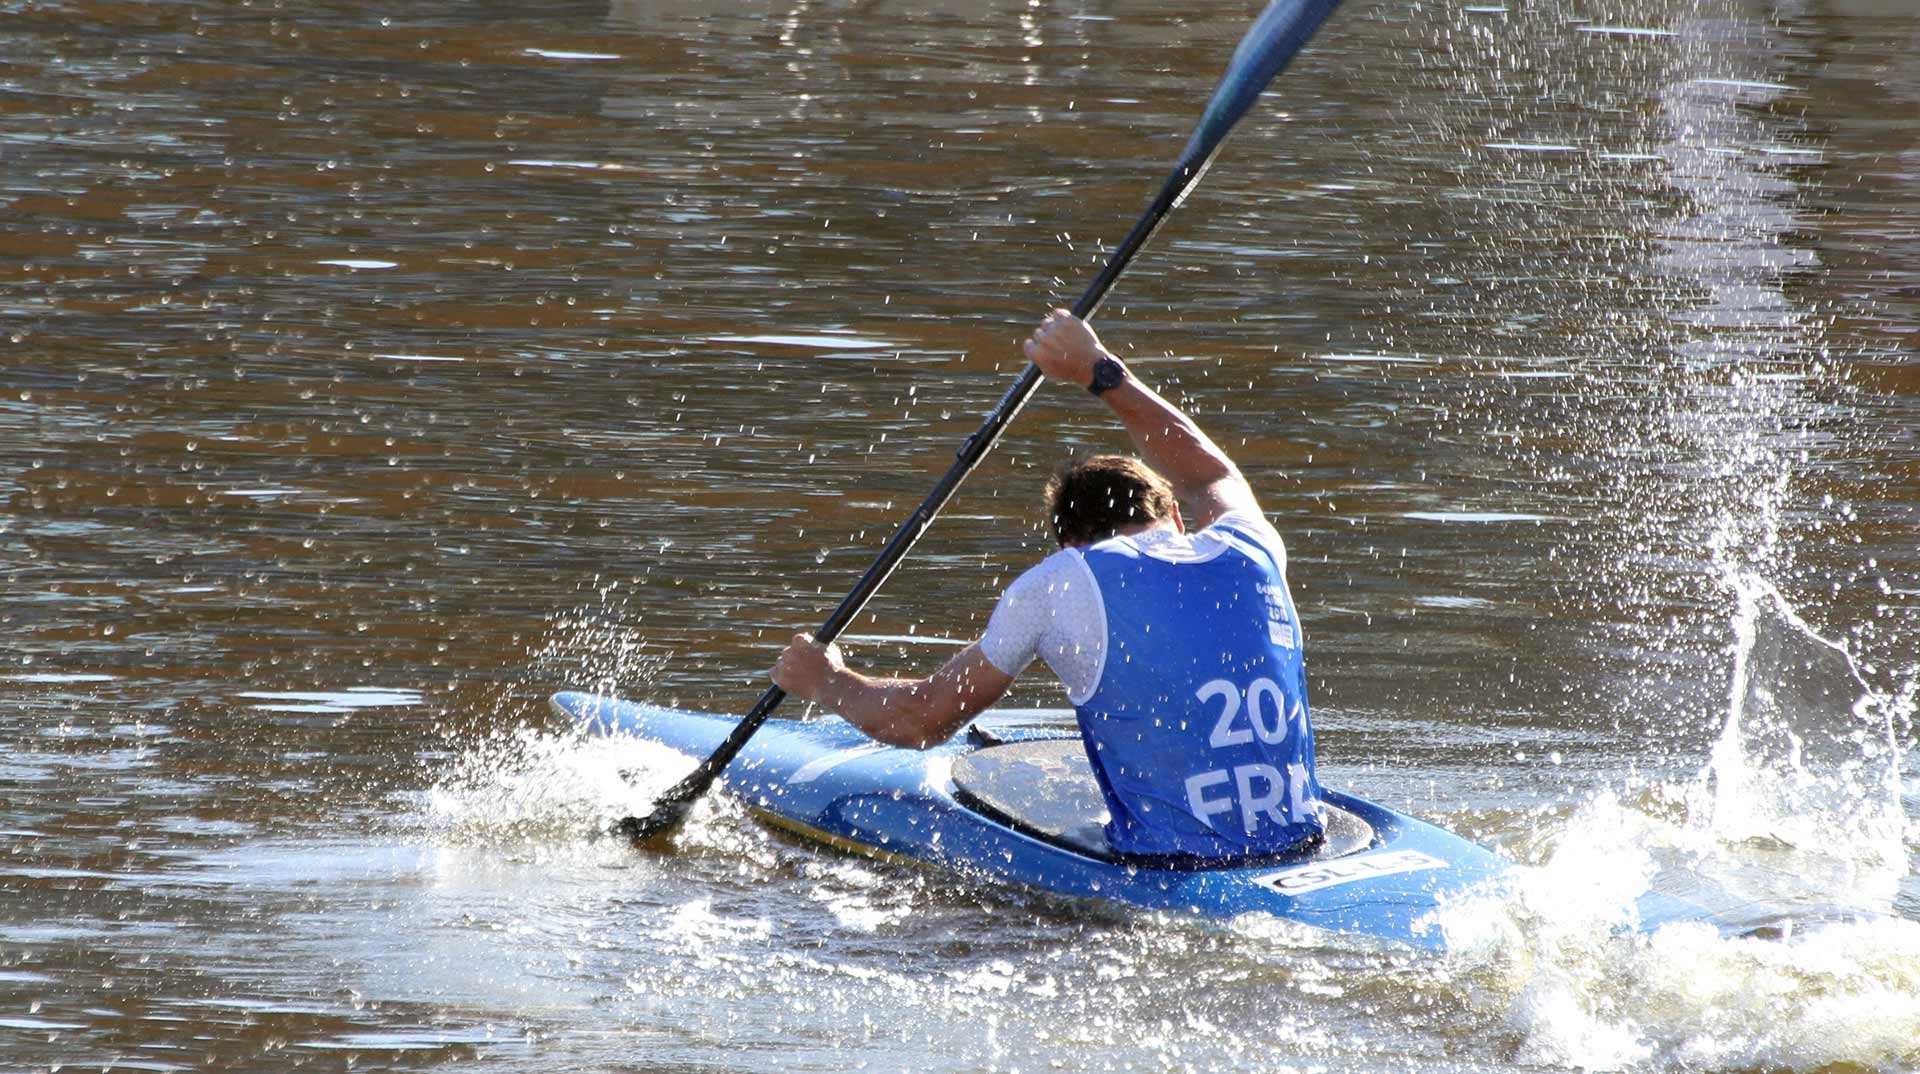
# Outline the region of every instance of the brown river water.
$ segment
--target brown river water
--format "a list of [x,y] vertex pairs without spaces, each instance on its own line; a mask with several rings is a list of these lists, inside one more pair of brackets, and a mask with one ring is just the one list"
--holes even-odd
[[[1910,1070],[1920,1065],[1920,771],[1911,754],[1920,624],[1920,12],[1907,0],[1350,0],[1254,113],[1100,316],[1109,343],[1191,408],[1246,469],[1291,550],[1326,778],[1482,840],[1530,867],[1521,893],[1461,915],[1456,955],[1424,958],[1248,920],[1223,925],[1101,911],[823,852],[767,834],[724,795],[704,806],[674,854],[639,854],[597,834],[687,763],[567,735],[543,699],[568,686],[733,713],[750,705],[781,639],[820,620],[1021,367],[1015,343],[1049,305],[1069,302],[1155,190],[1256,5],[1096,0],[733,3],[0,0],[0,1070],[510,1069],[535,1071]],[[1066,453],[1122,443],[1084,392],[1044,390],[852,633],[855,661],[924,669],[981,628],[998,588],[1046,551],[1034,506],[1043,475]],[[1881,915],[1779,941],[1619,934],[1610,924],[1652,876]],[[1066,719],[1064,697],[1036,667],[1009,703]]]

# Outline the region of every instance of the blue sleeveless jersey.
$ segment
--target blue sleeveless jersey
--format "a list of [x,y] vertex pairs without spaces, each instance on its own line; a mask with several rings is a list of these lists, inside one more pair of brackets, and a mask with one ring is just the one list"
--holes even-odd
[[1209,560],[1170,562],[1145,554],[1128,539],[1110,539],[1085,549],[1084,559],[1100,590],[1108,625],[1105,660],[1095,692],[1076,708],[1086,749],[1109,809],[1108,842],[1124,856],[1219,860],[1278,854],[1323,831],[1299,625],[1280,561],[1262,544],[1234,528],[1220,524],[1211,531],[1227,538],[1228,546]]

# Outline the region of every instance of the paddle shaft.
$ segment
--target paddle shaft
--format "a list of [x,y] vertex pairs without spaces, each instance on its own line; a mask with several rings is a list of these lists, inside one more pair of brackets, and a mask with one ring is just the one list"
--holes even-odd
[[[1272,0],[1243,38],[1166,183],[1078,301],[1072,312],[1084,319],[1091,318],[1114,283],[1170,213],[1196,184],[1236,123],[1256,101],[1267,85],[1303,46],[1341,0]],[[829,643],[850,625],[922,535],[974,467],[985,456],[1042,381],[1040,370],[1030,364],[958,452],[956,462],[883,548],[871,566],[814,637],[821,643]],[[627,818],[617,827],[637,843],[671,831],[784,699],[785,690],[770,687],[717,750],[692,773],[667,791],[647,818]]]
[[[954,463],[910,516],[902,523],[855,586],[837,606],[813,637],[822,644],[830,643],[852,623],[934,521],[968,475],[988,453],[1044,379],[1037,366],[1029,364],[977,429],[961,446]],[[718,748],[692,772],[659,797],[653,814],[646,818],[627,818],[620,827],[637,842],[675,825],[694,801],[702,795],[788,695],[781,687],[770,687]],[[1075,316],[1090,320],[1122,273],[1206,169],[1212,153],[1196,162],[1182,161],[1145,212],[1073,307]]]

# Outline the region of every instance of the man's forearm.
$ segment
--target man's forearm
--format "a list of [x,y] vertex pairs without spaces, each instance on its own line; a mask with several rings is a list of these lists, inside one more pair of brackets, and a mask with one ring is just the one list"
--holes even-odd
[[1169,481],[1179,499],[1189,504],[1221,480],[1240,477],[1235,464],[1184,412],[1131,376],[1126,381],[1100,395],[1123,424],[1144,461]]
[[1127,374],[1084,320],[1061,308],[1051,312],[1022,347],[1025,353],[1050,379],[1086,387],[1099,387],[1099,394],[1124,424],[1143,460],[1170,483],[1188,513],[1187,522],[1204,528],[1227,511],[1258,511],[1258,504],[1234,463],[1178,408]]
[[1006,694],[1015,677],[1001,671],[987,660],[978,641],[965,647],[932,676],[921,679],[883,678],[863,675],[836,663],[818,668],[816,673],[790,680],[800,694],[832,710],[870,736],[893,745],[919,749],[945,741],[973,716]]
[[842,669],[829,674],[821,685],[817,701],[875,739],[889,744],[911,748],[923,748],[929,744],[926,714],[929,690],[926,680],[871,677],[849,669]]

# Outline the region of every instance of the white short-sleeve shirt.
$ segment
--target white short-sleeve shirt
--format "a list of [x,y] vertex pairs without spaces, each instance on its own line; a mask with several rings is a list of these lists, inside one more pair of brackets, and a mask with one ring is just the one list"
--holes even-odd
[[[1071,702],[1081,705],[1096,692],[1103,672],[1108,632],[1104,601],[1080,548],[1063,548],[1021,575],[1003,591],[979,645],[990,664],[1008,675],[1018,675],[1039,655],[1065,686]],[[1282,540],[1270,522],[1256,512],[1233,511],[1220,515],[1210,527],[1187,535],[1167,526],[1108,540],[1127,543],[1143,554],[1168,562],[1208,562],[1231,547],[1225,535],[1214,531],[1223,526],[1269,550],[1284,573],[1286,560]]]

